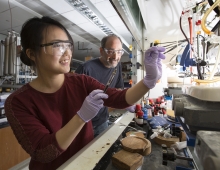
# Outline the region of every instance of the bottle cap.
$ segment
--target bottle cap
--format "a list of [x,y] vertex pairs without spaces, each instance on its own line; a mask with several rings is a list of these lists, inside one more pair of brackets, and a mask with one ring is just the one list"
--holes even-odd
[[136,104],[136,109],[135,109],[137,113],[140,109],[141,111],[141,105],[140,104]]

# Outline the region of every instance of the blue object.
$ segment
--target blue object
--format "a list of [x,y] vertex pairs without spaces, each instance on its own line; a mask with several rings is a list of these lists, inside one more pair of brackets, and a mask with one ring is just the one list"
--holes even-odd
[[181,58],[180,65],[183,66],[183,71],[187,70],[186,69],[186,67],[197,65],[196,64],[194,60],[190,58],[191,50],[191,46],[189,43],[185,48]]
[[183,71],[185,71],[186,67],[187,67],[185,61],[186,63],[186,60],[190,59],[190,49],[191,45],[189,44],[188,43],[184,50],[181,58],[180,65],[183,66]]
[[176,116],[176,118],[180,123],[182,125],[182,129],[183,127],[185,134],[186,132],[187,142],[187,146],[191,146],[194,147],[195,145],[196,139],[196,135],[192,134],[185,123],[183,123],[183,122],[179,116]]
[[0,108],[4,108],[4,103],[6,102],[0,102]]
[[178,56],[177,54],[176,61],[178,63],[180,63],[182,56],[180,53]]
[[165,126],[175,124],[176,127],[181,127],[181,124],[180,126],[179,122],[174,123],[169,121],[165,118],[160,116],[155,116],[149,119],[148,120],[149,124],[152,129],[156,129],[158,125],[159,126]]
[[[194,170],[194,169],[197,169],[196,167],[194,167],[193,161],[188,161],[190,167],[182,167],[182,166],[176,166],[176,170]],[[186,148],[183,148],[183,151],[186,157],[190,157],[188,153]],[[190,168],[191,167],[191,168]]]
[[146,108],[144,107],[142,107],[142,110],[144,114],[143,117],[144,120],[147,120],[148,118],[148,112]]
[[153,108],[149,105],[145,105],[144,108],[148,109],[152,109]]
[[172,100],[172,96],[165,95],[164,98],[166,100]]
[[129,56],[129,58],[132,58],[132,53],[130,53]]

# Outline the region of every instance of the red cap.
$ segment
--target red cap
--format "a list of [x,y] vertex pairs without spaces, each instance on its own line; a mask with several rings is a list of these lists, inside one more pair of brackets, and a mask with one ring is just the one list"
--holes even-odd
[[136,111],[136,115],[139,117],[142,117],[144,115],[143,111],[139,111],[137,113]]
[[135,110],[137,113],[140,109],[141,111],[141,105],[140,104],[136,104],[136,108]]

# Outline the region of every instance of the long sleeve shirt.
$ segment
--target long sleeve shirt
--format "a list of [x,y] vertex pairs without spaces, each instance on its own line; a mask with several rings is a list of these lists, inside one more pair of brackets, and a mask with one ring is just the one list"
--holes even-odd
[[[91,121],[85,124],[79,133],[66,150],[61,149],[58,144],[55,136],[56,132],[68,123],[81,107],[85,98],[95,89],[104,89],[104,85],[100,83],[95,79],[85,75],[83,75],[68,73],[65,77],[64,83],[60,89],[54,93],[43,93],[36,90],[27,84],[10,95],[5,102],[5,110],[8,121],[18,141],[26,152],[30,154],[31,158],[29,166],[31,170],[50,170],[58,168],[60,166],[81,149],[93,139],[93,130]],[[109,98],[104,100],[104,105],[110,107],[121,109],[125,108],[129,106],[125,100],[125,96],[126,90],[121,91],[110,87],[107,91]]]

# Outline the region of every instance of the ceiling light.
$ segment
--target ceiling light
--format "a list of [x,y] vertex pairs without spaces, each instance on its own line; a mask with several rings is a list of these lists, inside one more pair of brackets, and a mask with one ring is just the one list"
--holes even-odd
[[113,33],[104,23],[93,11],[80,0],[66,0],[70,5],[84,16],[87,18],[93,23],[101,29],[105,34],[110,35],[108,34],[113,34]]

